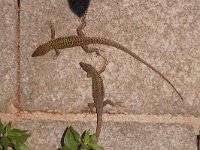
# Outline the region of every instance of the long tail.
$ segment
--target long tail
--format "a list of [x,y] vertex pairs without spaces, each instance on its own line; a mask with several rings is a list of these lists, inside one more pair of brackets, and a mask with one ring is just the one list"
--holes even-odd
[[100,134],[102,126],[102,114],[98,114],[97,112],[97,124],[96,131],[96,135],[97,143],[100,135]]
[[129,54],[133,57],[138,60],[144,64],[148,67],[152,69],[153,71],[157,73],[166,81],[167,81],[180,97],[183,101],[183,97],[181,95],[172,83],[162,74],[156,69],[148,63],[133,52],[127,48],[120,44],[114,41],[102,38],[96,37],[87,37],[87,40],[92,42],[87,44],[103,44],[105,45],[114,47],[123,51]]

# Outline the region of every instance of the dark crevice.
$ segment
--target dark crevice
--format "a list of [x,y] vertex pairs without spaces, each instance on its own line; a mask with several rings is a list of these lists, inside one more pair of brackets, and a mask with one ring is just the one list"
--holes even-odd
[[198,136],[197,134],[197,150],[200,150],[200,132]]
[[17,3],[17,13],[16,28],[16,53],[17,69],[17,73],[16,77],[17,81],[17,88],[16,95],[15,108],[16,106],[19,110],[20,100],[20,90],[21,92],[20,87],[20,0],[18,0]]

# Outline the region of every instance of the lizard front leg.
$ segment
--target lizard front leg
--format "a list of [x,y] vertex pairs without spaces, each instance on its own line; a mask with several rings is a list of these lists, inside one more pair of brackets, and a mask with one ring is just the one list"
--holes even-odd
[[[84,14],[84,15],[81,19],[81,24],[78,26],[77,31],[77,35],[80,37],[84,38],[85,36],[85,35],[82,30],[86,27],[86,23],[85,18],[86,18],[86,14]],[[95,52],[96,54],[101,56],[103,55],[100,55],[99,50],[100,49],[94,48],[90,48],[86,45],[83,45],[81,46],[82,48],[86,53],[90,53]]]
[[[55,30],[51,21],[50,22],[49,20],[48,25],[51,31],[51,38],[52,40],[55,39]],[[55,59],[57,58],[60,53],[59,50],[55,49],[56,54]]]
[[106,58],[102,55],[100,53],[101,56],[104,60],[103,67],[98,71],[99,73],[100,74],[105,71],[106,68],[108,64],[108,62],[107,58]]

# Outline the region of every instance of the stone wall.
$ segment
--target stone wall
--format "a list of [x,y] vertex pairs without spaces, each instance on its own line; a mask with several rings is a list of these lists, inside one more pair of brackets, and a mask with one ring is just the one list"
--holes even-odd
[[[137,60],[125,53],[115,48],[102,45],[90,45],[99,48],[101,53],[108,58],[108,65],[105,71],[101,75],[103,79],[105,88],[105,98],[117,103],[121,103],[121,107],[106,106],[104,110],[102,131],[99,142],[108,150],[136,149],[141,150],[157,149],[168,150],[194,150],[196,146],[196,136],[199,132],[200,124],[200,37],[200,4],[198,0],[185,1],[181,0],[124,0],[120,1],[92,0],[86,17],[87,25],[84,30],[86,36],[102,37],[113,40],[125,46],[156,68],[171,81],[181,94],[184,100],[182,101],[172,87],[157,74]],[[92,64],[98,69],[102,66],[103,60],[94,54],[87,54],[79,47],[70,48],[62,50],[58,58],[54,59],[55,54],[54,50],[41,57],[30,57],[34,50],[41,44],[51,39],[48,24],[49,20],[53,23],[57,37],[76,35],[76,29],[80,23],[80,19],[71,11],[67,0],[22,0],[19,8],[16,0],[0,0],[0,100],[0,117],[4,122],[12,121],[15,127],[29,130],[32,134],[29,140],[28,144],[32,150],[54,150],[60,147],[60,139],[66,127],[71,125],[80,132],[90,128],[94,133],[96,126],[96,114],[84,114],[88,103],[93,102],[92,98],[91,81],[80,67],[78,63],[82,61]]]

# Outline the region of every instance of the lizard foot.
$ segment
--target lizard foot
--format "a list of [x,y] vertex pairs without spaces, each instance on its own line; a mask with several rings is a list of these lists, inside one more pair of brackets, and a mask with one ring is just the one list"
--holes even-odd
[[57,59],[60,54],[60,51],[56,49],[55,50],[56,54],[55,55],[53,58],[55,61]]
[[81,112],[86,113],[84,117],[84,118],[87,117],[88,112],[90,114],[94,113],[93,112],[90,107],[85,107],[83,111]]
[[[47,21],[47,23],[50,29],[51,33],[51,40],[55,39],[55,30],[52,22],[51,21]],[[57,59],[58,55],[60,54],[59,50],[55,49],[56,55],[54,58],[54,60]]]

